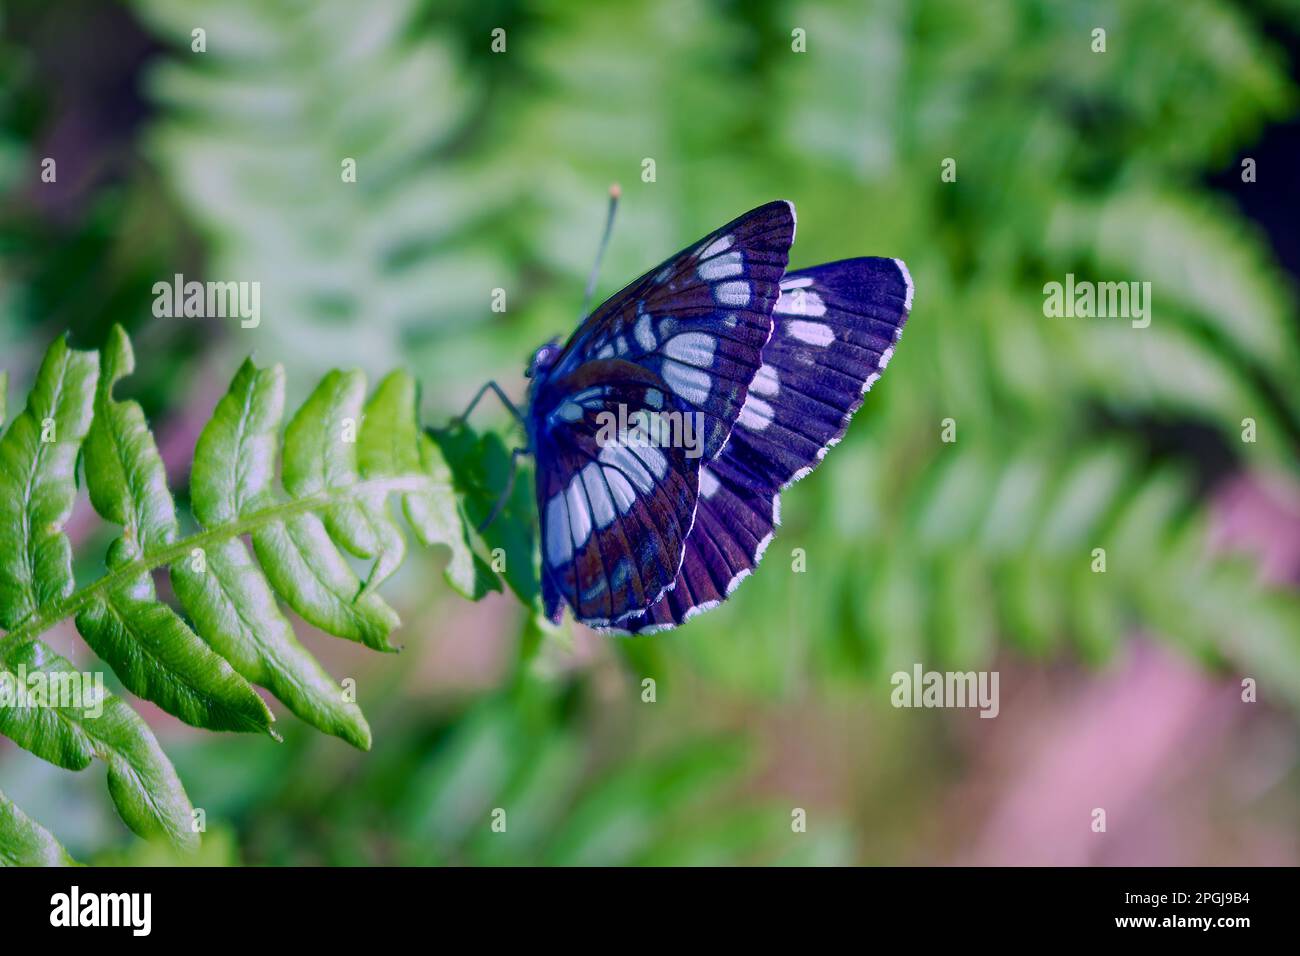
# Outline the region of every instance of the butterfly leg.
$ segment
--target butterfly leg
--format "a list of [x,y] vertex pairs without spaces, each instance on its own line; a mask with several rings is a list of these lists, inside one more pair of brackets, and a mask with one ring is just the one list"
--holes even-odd
[[502,492],[498,497],[491,511],[487,517],[476,529],[479,534],[485,531],[500,515],[508,503],[512,493],[518,468],[518,459],[530,451],[526,448],[515,448],[511,454],[509,470],[506,484]]
[[453,427],[464,425],[477,404],[488,391],[492,390],[503,404],[521,424],[525,423],[524,416],[494,380],[490,380],[480,388],[464,411],[450,422]]

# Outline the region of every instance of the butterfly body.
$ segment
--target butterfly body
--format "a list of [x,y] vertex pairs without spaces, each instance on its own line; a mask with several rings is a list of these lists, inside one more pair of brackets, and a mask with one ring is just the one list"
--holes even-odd
[[[747,213],[643,275],[594,311],[562,348],[549,342],[534,355],[527,427],[537,462],[537,499],[542,531],[542,584],[547,613],[557,621],[567,603],[579,620],[596,627],[641,631],[671,626],[720,602],[756,566],[779,518],[779,490],[811,469],[841,435],[864,393],[887,362],[911,303],[910,277],[895,259],[852,260],[785,274],[795,227],[793,206],[776,201]],[[638,428],[613,432],[612,423],[629,421]]]

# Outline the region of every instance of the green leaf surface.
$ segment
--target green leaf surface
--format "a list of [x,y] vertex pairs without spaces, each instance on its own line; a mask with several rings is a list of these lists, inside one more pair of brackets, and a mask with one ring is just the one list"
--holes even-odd
[[172,565],[171,578],[178,596],[202,636],[245,678],[266,688],[300,718],[324,732],[341,738],[361,749],[370,749],[371,731],[359,707],[349,700],[321,664],[299,643],[290,624],[280,610],[272,590],[242,541],[230,540],[207,550],[205,572],[198,572],[190,558]]
[[[479,434],[464,426],[429,433],[451,470],[457,491],[464,501],[465,515],[474,526],[480,526],[491,513],[508,480],[511,456],[501,436],[491,432]],[[512,591],[536,613],[541,614],[539,574],[537,559],[535,507],[530,473],[521,464],[509,501],[492,523],[480,533],[487,548],[505,561],[501,576]]]
[[[421,472],[419,446],[420,430],[417,421],[418,391],[414,380],[407,372],[395,371],[382,380],[366,406],[358,451],[361,475],[369,480]],[[361,508],[380,539],[378,548],[379,556],[366,584],[367,591],[385,580],[404,559],[405,539],[388,513],[386,500],[373,500],[362,502]]]
[[[478,600],[488,593],[501,591],[500,580],[490,566],[474,551],[466,518],[455,494],[449,491],[437,491],[428,493],[411,493],[404,496],[403,505],[408,521],[423,545],[445,544],[451,549],[451,557],[445,571],[445,578],[457,592],[472,600]],[[440,448],[428,434],[422,432],[419,439],[421,469],[437,487],[450,489],[453,484],[452,472]]]
[[73,866],[77,864],[50,833],[25,814],[0,791],[0,866]]
[[253,532],[254,550],[274,589],[298,614],[310,623],[334,635],[358,642],[377,650],[392,651],[397,649],[389,640],[389,635],[400,622],[397,613],[373,591],[365,591],[363,584],[334,544],[320,518],[313,514],[301,514],[262,526]]
[[[246,361],[204,429],[197,444],[190,490],[196,517],[208,529],[246,517],[274,500],[273,482],[278,444],[278,430],[284,407],[284,375],[281,366],[260,370]],[[363,593],[363,586],[330,537],[321,517],[305,511],[258,523],[251,530],[255,552],[275,592],[304,619],[327,632],[383,650],[394,650],[387,636],[400,621],[396,613],[375,592]],[[333,504],[356,502],[359,492],[336,496],[318,495],[321,511]]]
[[[192,827],[192,807],[174,769],[143,720],[121,699],[105,691],[100,698],[78,700],[82,706],[0,707],[0,732],[37,756],[65,769],[82,770],[96,757],[107,765],[109,792],[122,819],[138,835],[148,838],[160,837],[185,850],[196,847],[199,839]],[[62,680],[58,675],[77,673],[75,667],[39,641],[31,640],[5,648],[0,657],[0,668],[16,676],[42,674],[47,682]]]
[[[351,488],[359,479],[357,440],[361,430],[366,386],[365,376],[359,370],[329,372],[286,426],[284,442],[283,482],[287,493],[298,497],[322,493],[331,488]],[[369,516],[359,504],[349,501],[327,510],[322,516],[330,536],[351,553],[362,558],[373,558],[382,548],[382,535],[374,527]]]
[[74,588],[70,544],[62,528],[71,514],[76,492],[76,472],[79,450],[91,423],[93,394],[98,373],[97,354],[72,350],[61,337],[48,349],[23,412],[18,415],[0,440],[0,538],[5,544],[0,550],[0,626],[13,631],[34,614],[37,608],[68,596]]
[[126,584],[105,589],[76,616],[77,630],[96,653],[107,662],[130,691],[161,706],[165,711],[192,725],[218,731],[267,732],[274,718],[262,700],[228,662],[201,640],[172,608],[157,599],[152,579],[143,573]]
[[107,564],[110,569],[171,544],[180,532],[162,461],[140,405],[133,401],[118,402],[112,396],[116,384],[134,371],[134,353],[122,327],[114,325],[102,353],[102,368],[94,401],[94,418],[85,441],[85,470],[92,504],[102,517],[123,527],[124,535],[111,546]]
[[[130,690],[190,724],[216,730],[268,731],[273,717],[249,681],[263,685],[307,723],[365,750],[371,745],[370,728],[355,701],[299,643],[279,601],[330,634],[389,651],[398,616],[373,590],[403,559],[406,547],[390,501],[396,495],[422,543],[447,543],[453,552],[447,575],[468,594],[488,591],[457,506],[449,467],[417,423],[417,388],[405,372],[387,376],[368,403],[361,373],[336,371],[325,378],[287,428],[282,495],[275,482],[284,400],[284,371],[244,362],[199,438],[191,471],[191,508],[199,530],[183,539],[161,456],[139,404],[114,398],[114,388],[133,371],[134,355],[124,331],[111,329],[100,362],[96,353],[74,352],[60,339],[49,349],[25,410],[0,439],[4,486],[1,532],[19,545],[0,558],[1,665],[14,675],[56,675],[55,681],[75,681],[73,667],[38,640],[53,625],[72,617],[86,642]],[[126,702],[102,691],[102,674],[91,701],[55,699],[47,706],[0,708],[0,732],[47,761],[68,769],[83,770],[96,756],[109,766],[109,790],[124,820],[140,836],[163,836],[182,850],[197,846],[188,797],[153,736]],[[74,593],[70,544],[61,531],[75,501],[78,452],[83,448],[90,500],[99,515],[122,528],[108,550],[105,576]],[[41,850],[43,830],[11,814],[15,857]],[[152,574],[165,568],[187,619],[158,597]],[[364,586],[339,548],[376,562]]]
[[[188,723],[208,729],[267,732],[273,719],[264,702],[239,674],[195,634],[170,607],[157,600],[152,580],[144,572],[106,589],[76,616],[77,629],[100,657],[110,664],[128,689]],[[110,546],[107,563],[110,570],[157,552],[175,541],[179,530],[163,464],[139,404],[113,400],[114,385],[134,369],[134,353],[123,329],[114,325],[103,353],[103,368],[94,402],[94,419],[85,442],[85,465],[91,501],[103,518],[123,526],[125,533]]]

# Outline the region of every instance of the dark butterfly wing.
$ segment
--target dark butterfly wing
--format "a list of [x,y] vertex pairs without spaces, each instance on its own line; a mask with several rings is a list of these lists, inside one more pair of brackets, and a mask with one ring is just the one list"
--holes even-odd
[[575,374],[562,380],[567,396],[537,437],[537,496],[542,532],[542,586],[546,614],[558,622],[566,601],[578,619],[594,626],[615,626],[642,612],[673,583],[694,518],[701,458],[688,456],[684,445],[657,447],[632,441],[608,441],[602,432],[601,417],[605,412],[617,416],[620,405],[630,414],[658,412],[668,399],[666,385],[650,371],[621,359],[601,359],[583,364]]
[[[789,202],[774,202],[751,211],[645,274],[603,305],[579,328],[535,390],[531,420],[537,456],[537,498],[542,527],[542,585],[547,614],[558,621],[562,601],[569,603],[578,619],[595,626],[620,626],[644,613],[675,581],[694,520],[700,466],[723,448],[742,409],[772,328],[772,313],[794,232],[794,214]],[[704,431],[697,446],[642,447],[600,441],[601,413],[619,414],[620,405],[626,414],[699,416]]]
[[779,521],[779,490],[809,473],[844,435],[851,417],[890,360],[912,305],[912,283],[904,263],[894,259],[864,258],[828,264],[790,273],[780,282],[781,296],[773,311],[775,328],[731,439],[721,455],[701,469],[696,520],[675,585],[647,614],[624,626],[640,633],[674,626],[722,601],[757,565]]
[[703,413],[705,426],[703,457],[710,460],[721,450],[745,402],[748,385],[760,363],[761,352],[772,332],[772,313],[796,228],[792,204],[777,200],[746,213],[644,274],[598,308],[576,331],[557,360],[552,375],[559,378],[574,373],[584,362],[616,358],[638,364],[658,374],[683,410]]
[[781,297],[773,309],[775,329],[741,415],[733,460],[764,486],[775,491],[807,475],[844,434],[853,415],[890,360],[911,308],[913,286],[905,265],[896,259],[864,258],[832,263],[790,273],[781,282]]
[[674,586],[643,615],[622,625],[620,629],[640,633],[651,633],[681,624],[694,615],[713,608],[722,602],[755,567],[772,539],[779,517],[779,494],[759,489],[750,477],[728,460],[728,450],[703,468],[700,474],[700,494],[695,521]]

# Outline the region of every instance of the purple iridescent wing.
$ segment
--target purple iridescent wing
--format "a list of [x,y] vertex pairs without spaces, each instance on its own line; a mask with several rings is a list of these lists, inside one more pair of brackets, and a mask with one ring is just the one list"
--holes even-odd
[[775,327],[730,440],[720,457],[701,468],[696,520],[675,585],[643,616],[623,626],[642,633],[670,627],[720,603],[757,565],[779,521],[779,491],[809,473],[844,435],[851,417],[888,364],[912,305],[912,282],[903,262],[892,259],[863,257],[789,273],[780,284],[781,296],[773,311]]
[[[557,620],[566,602],[579,620],[597,626],[627,626],[674,585],[695,516],[700,467],[723,448],[744,406],[772,329],[772,313],[794,232],[793,209],[787,202],[774,202],[749,212],[646,274],[605,303],[579,328],[535,389],[530,415],[537,456],[537,498],[542,530],[542,585],[547,614]],[[643,444],[602,433],[605,416],[631,420],[639,415],[700,425],[694,441]]]
[[674,580],[695,514],[700,459],[688,456],[686,447],[605,440],[600,417],[607,413],[618,416],[620,407],[636,412],[662,408],[667,399],[666,387],[654,373],[621,359],[600,359],[582,364],[575,373],[558,382],[566,396],[547,418],[537,435],[537,496],[542,532],[542,586],[546,614],[558,621],[565,602],[579,620],[597,626],[621,626],[631,616],[641,614]]
[[557,378],[574,373],[586,361],[620,358],[651,370],[661,378],[681,409],[704,415],[703,458],[712,459],[723,446],[747,398],[747,390],[772,330],[772,313],[794,236],[795,222],[792,204],[777,200],[744,214],[640,277],[599,307],[576,331],[557,360],[553,373]]

